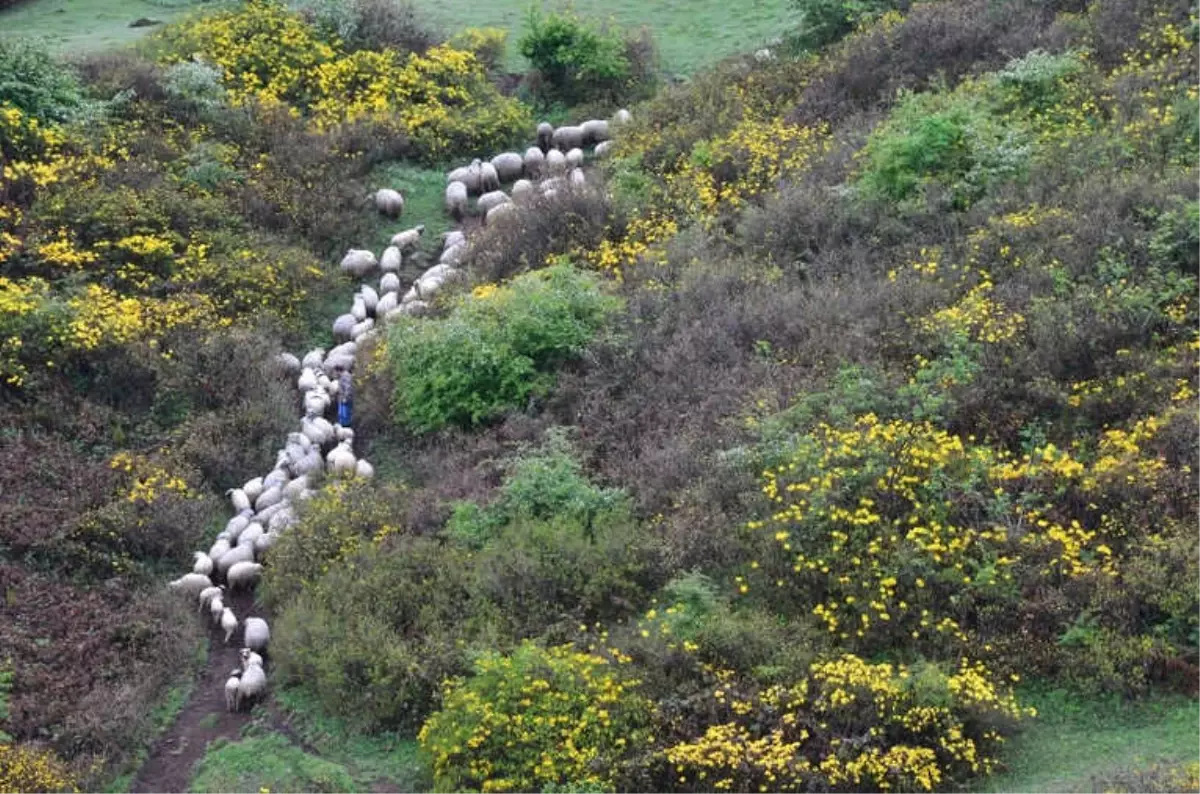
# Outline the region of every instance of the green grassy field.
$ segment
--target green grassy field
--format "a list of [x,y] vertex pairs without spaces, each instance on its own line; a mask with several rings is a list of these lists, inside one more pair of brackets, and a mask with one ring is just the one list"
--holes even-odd
[[103,50],[129,44],[161,26],[130,27],[130,23],[141,18],[170,22],[199,7],[214,8],[222,4],[215,2],[202,3],[198,0],[28,0],[0,13],[0,37],[30,36],[43,38],[52,49],[67,54]]
[[[791,23],[790,0],[747,0],[737,3],[714,0],[610,0],[603,2],[580,0],[573,5],[580,13],[630,27],[649,26],[659,46],[664,69],[669,73],[689,74],[728,55],[752,49],[784,30]],[[50,46],[60,52],[84,52],[116,47],[135,41],[158,26],[131,28],[129,23],[142,17],[168,23],[199,7],[210,10],[223,4],[196,0],[27,0],[0,14],[0,36],[35,36],[45,38]],[[448,34],[467,26],[498,26],[511,30],[507,65],[514,70],[524,69],[515,44],[525,26],[529,0],[490,0],[484,4],[463,0],[415,0],[428,19]]]

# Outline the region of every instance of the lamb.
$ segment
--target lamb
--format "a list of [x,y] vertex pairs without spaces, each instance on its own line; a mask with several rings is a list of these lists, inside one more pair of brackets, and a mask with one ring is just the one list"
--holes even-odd
[[466,212],[469,192],[466,185],[458,181],[450,183],[447,187],[445,193],[445,207],[448,214],[452,216],[455,220],[461,221]]
[[351,473],[355,470],[356,460],[348,442],[342,442],[325,457],[333,474]]
[[169,583],[168,587],[172,590],[182,593],[192,598],[196,598],[204,589],[212,586],[212,582],[208,575],[196,573],[189,573]]
[[225,607],[222,612],[220,620],[220,628],[225,631],[224,643],[228,644],[231,637],[238,626],[238,621],[231,608]]
[[605,120],[598,120],[595,119],[584,122],[581,127],[585,145],[597,143],[608,140],[610,136],[609,129],[609,122]]
[[356,464],[355,471],[356,476],[363,479],[371,479],[374,475],[374,467],[364,459],[359,459]]
[[579,126],[562,126],[554,130],[552,140],[554,147],[564,152],[574,148],[580,148],[583,144],[583,129]]
[[244,646],[260,653],[265,650],[270,640],[269,626],[265,620],[255,617],[247,617],[244,622]]
[[240,654],[241,660],[241,669],[243,672],[251,666],[256,665],[261,668],[264,667],[263,657],[249,648],[243,648]]
[[355,277],[362,278],[369,274],[377,265],[376,257],[371,251],[360,249],[350,249],[341,262],[340,266],[343,271]]
[[224,688],[227,711],[235,711],[238,706],[238,698],[240,687],[240,675],[241,671],[234,671],[235,674],[230,676],[225,683]]
[[[380,281],[380,293],[399,292],[400,283],[399,276],[393,272],[388,272],[383,275]],[[375,310],[378,314],[378,304],[377,302]]]
[[209,607],[211,602],[214,598],[219,597],[224,593],[224,585],[207,587],[199,594],[199,610],[200,612]]
[[383,188],[376,191],[374,195],[374,201],[379,212],[393,218],[397,217],[402,213],[404,206],[404,200],[402,195],[397,191],[387,188]]
[[194,556],[193,573],[207,576],[211,574],[213,569],[213,561],[207,554],[201,551],[195,551]]
[[360,289],[360,295],[366,309],[368,316],[374,315],[379,300],[379,296],[375,289],[368,285],[362,285]]
[[565,155],[556,149],[553,149],[546,153],[545,166],[545,173],[552,175],[562,174],[566,171],[567,163]]
[[250,508],[251,504],[248,496],[244,491],[239,488],[237,489],[229,489],[226,493],[230,498],[235,511],[240,512]]
[[584,158],[584,154],[581,148],[574,148],[566,153],[565,157],[568,168],[577,168],[583,165]]
[[606,140],[596,145],[593,153],[596,159],[604,159],[611,155],[615,143],[611,140]]
[[520,154],[513,152],[504,152],[492,158],[490,164],[498,175],[500,182],[511,182],[523,176],[524,160]]
[[621,125],[629,123],[632,120],[630,112],[626,109],[622,108],[622,109],[617,110],[612,119],[612,124],[617,125]]
[[492,208],[504,203],[510,201],[509,196],[502,191],[496,190],[484,194],[478,199],[477,206],[482,213],[486,215]]
[[391,238],[390,244],[403,252],[415,247],[418,243],[426,227],[422,224],[398,233]]
[[547,122],[540,122],[537,127],[536,136],[537,146],[543,152],[548,152],[552,145],[555,131],[552,125]]
[[383,252],[380,259],[380,270],[385,273],[395,273],[399,271],[402,263],[402,254],[398,247],[389,245]]
[[542,149],[535,146],[527,149],[523,158],[524,174],[530,178],[536,178],[540,175],[544,168],[545,160],[545,154]]
[[339,316],[335,319],[332,325],[332,333],[336,339],[349,339],[351,330],[357,321],[353,314],[346,313]]
[[284,374],[294,374],[299,372],[301,367],[300,359],[288,352],[281,352],[275,358],[275,362]]
[[257,665],[251,665],[244,670],[240,678],[234,702],[234,710],[240,711],[243,704],[260,697],[265,693],[267,685],[267,679],[262,667]]
[[515,201],[522,201],[532,196],[534,190],[532,182],[526,179],[519,179],[512,185],[512,199]]
[[227,583],[230,592],[256,585],[261,577],[263,566],[255,562],[240,562],[230,567],[227,576]]
[[324,348],[315,348],[304,355],[302,362],[302,367],[316,370],[320,368],[325,354]]

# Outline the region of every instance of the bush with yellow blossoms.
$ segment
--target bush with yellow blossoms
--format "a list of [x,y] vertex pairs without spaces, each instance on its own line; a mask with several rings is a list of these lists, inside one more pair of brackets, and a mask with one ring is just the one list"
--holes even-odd
[[53,751],[26,745],[0,743],[0,794],[20,794],[24,792],[76,792],[80,790],[71,773],[66,766]]
[[526,641],[508,656],[489,652],[476,660],[471,677],[447,682],[440,711],[430,716],[418,735],[423,749],[432,756],[435,791],[525,791],[567,786],[587,790],[612,790],[623,762],[653,741],[650,729],[651,703],[637,692],[639,682],[626,675],[621,663],[629,658],[580,651],[569,645],[545,648]]

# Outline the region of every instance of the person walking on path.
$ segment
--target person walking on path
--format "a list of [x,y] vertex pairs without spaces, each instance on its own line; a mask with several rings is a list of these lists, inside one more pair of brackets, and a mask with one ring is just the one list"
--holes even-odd
[[338,393],[338,424],[343,427],[350,427],[352,419],[353,387],[351,372],[346,368],[339,368]]

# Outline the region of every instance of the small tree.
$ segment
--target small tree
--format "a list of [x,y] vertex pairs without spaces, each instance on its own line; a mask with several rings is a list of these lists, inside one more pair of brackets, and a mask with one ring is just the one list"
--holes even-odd
[[520,52],[540,74],[555,98],[568,104],[611,98],[623,90],[630,75],[630,64],[626,54],[626,45],[620,33],[596,28],[573,14],[553,12],[544,15],[532,6],[528,16],[528,30],[519,43]]

